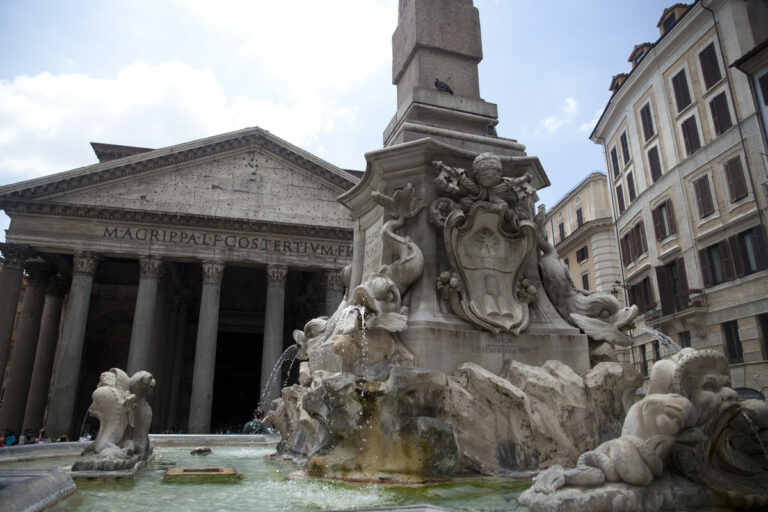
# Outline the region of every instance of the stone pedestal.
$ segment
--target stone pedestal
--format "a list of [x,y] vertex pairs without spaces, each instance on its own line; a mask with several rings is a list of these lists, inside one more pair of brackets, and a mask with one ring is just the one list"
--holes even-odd
[[2,385],[11,341],[20,291],[22,282],[24,263],[29,254],[29,247],[12,244],[0,244],[0,249],[4,258],[3,267],[0,271],[0,385]]
[[260,383],[260,392],[262,399],[265,403],[277,398],[279,391],[279,383],[270,383],[269,380],[275,364],[279,359],[283,351],[283,333],[285,290],[285,285],[288,268],[281,265],[268,265],[267,270],[267,293],[263,342],[261,376]]
[[127,367],[127,372],[130,376],[137,371],[142,370],[149,371],[153,326],[157,296],[158,278],[162,262],[159,258],[149,257],[141,257],[140,262],[140,276],[133,321]]
[[203,279],[193,375],[188,431],[193,434],[204,434],[210,432],[210,424],[215,366],[221,282],[225,265],[217,262],[204,262],[203,266]]
[[[357,239],[364,240],[366,250],[354,252],[351,290],[381,266],[393,262],[392,248],[381,240],[381,226],[389,219],[381,207],[371,200],[371,193],[375,191],[390,196],[410,183],[414,185],[414,196],[426,206],[415,217],[407,220],[400,234],[408,236],[420,247],[426,262],[422,276],[413,283],[402,304],[409,308],[407,329],[399,335],[401,341],[416,357],[415,366],[450,373],[461,363],[473,362],[497,373],[506,360],[513,359],[533,365],[540,365],[549,359],[560,359],[578,373],[589,369],[589,356],[587,336],[561,318],[547,296],[540,280],[535,253],[524,264],[524,276],[537,288],[536,301],[529,306],[530,320],[528,327],[517,335],[503,332],[497,335],[459,318],[437,290],[437,281],[441,272],[450,270],[443,234],[430,219],[430,206],[438,196],[434,181],[438,174],[431,162],[438,160],[455,167],[471,169],[475,153],[430,139],[422,140],[395,145],[366,154],[368,163],[365,176],[357,186],[339,198],[351,210]],[[513,178],[531,174],[531,185],[537,189],[550,184],[537,157],[521,156],[501,156],[503,176]],[[313,369],[338,370],[338,358],[330,352],[330,345],[312,348]],[[327,361],[328,368],[324,368],[322,361]]]
[[88,252],[76,252],[73,261],[73,276],[62,329],[59,345],[56,353],[51,395],[46,422],[46,435],[56,438],[65,433],[72,437],[76,434],[72,427],[74,408],[77,393],[85,333],[94,275],[100,258],[95,254]]
[[41,261],[30,261],[25,268],[28,275],[14,346],[5,381],[5,389],[3,403],[0,409],[0,425],[18,433],[21,431],[37,346],[46,287],[52,272],[49,266]]
[[68,280],[60,276],[51,281],[46,292],[36,352],[23,423],[23,430],[29,429],[35,434],[43,425],[44,412],[50,384],[59,330],[63,298],[68,286]]

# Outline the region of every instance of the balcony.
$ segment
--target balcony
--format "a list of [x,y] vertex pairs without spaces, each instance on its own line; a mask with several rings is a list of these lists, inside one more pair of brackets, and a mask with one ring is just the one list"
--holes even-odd
[[642,313],[641,316],[647,325],[653,325],[663,323],[675,319],[686,318],[706,311],[707,306],[705,293],[700,289],[691,289],[672,296],[662,297],[660,301],[660,306],[656,306]]

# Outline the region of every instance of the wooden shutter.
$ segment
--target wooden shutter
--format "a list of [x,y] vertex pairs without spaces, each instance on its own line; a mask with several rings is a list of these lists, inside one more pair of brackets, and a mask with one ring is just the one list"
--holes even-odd
[[630,265],[628,264],[632,262],[631,258],[628,239],[628,235],[621,238],[620,242],[622,257],[622,261],[625,266]]
[[661,305],[663,314],[669,314],[670,312],[671,301],[670,299],[671,293],[669,285],[669,277],[666,267],[660,266],[656,268],[657,280]]
[[694,183],[699,214],[701,219],[707,216],[714,212],[714,207],[710,190],[708,176],[705,175]]
[[762,225],[758,225],[753,228],[754,248],[757,255],[758,265],[760,270],[768,268],[768,251],[766,241],[766,237]]
[[706,248],[699,250],[699,256],[701,267],[702,276],[705,287],[713,286],[712,285],[711,264],[708,253]]
[[678,74],[673,77],[672,82],[678,113],[680,112],[691,103],[691,100],[687,84],[686,75],[684,68]]
[[722,133],[732,126],[732,123],[725,93],[723,92],[715,97],[710,103],[710,107],[716,132],[718,135]]
[[674,210],[672,204],[673,203],[669,200],[665,202],[665,208],[667,217],[667,221],[669,226],[669,234],[676,233],[676,224],[674,218]]
[[637,254],[641,254],[647,251],[647,244],[644,227],[644,223],[641,222],[637,224],[636,228],[639,234],[640,250],[641,251]]
[[648,159],[651,172],[651,177],[654,182],[660,178],[662,174],[661,166],[659,156],[658,150],[658,146],[655,146],[648,151]]
[[686,292],[689,290],[686,273],[685,266],[683,258],[680,258],[675,261],[675,264],[680,284],[680,293]]
[[714,43],[710,43],[699,55],[705,86],[708,91],[714,84],[720,80],[722,76],[720,70],[717,60],[717,55],[714,47]]
[[662,216],[661,207],[652,210],[652,215],[655,235],[657,240],[661,240],[664,238],[664,234],[662,231],[662,221],[661,214]]
[[733,259],[730,250],[729,245],[726,240],[719,243],[723,269],[723,276],[724,282],[729,281],[734,279],[734,272]]
[[696,117],[692,116],[682,122],[681,129],[686,150],[687,155],[690,155],[698,150],[701,146],[695,119]]
[[741,238],[739,235],[728,238],[728,243],[730,247],[735,276],[738,278],[746,275],[744,260],[744,254],[743,254]]
[[735,202],[747,196],[748,193],[740,157],[737,157],[730,160],[725,163],[725,171],[731,202]]

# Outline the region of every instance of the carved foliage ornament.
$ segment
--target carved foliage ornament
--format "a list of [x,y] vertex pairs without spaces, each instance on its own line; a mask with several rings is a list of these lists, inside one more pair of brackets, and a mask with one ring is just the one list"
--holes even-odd
[[140,279],[156,279],[159,277],[160,271],[162,265],[162,261],[160,258],[150,257],[143,257],[139,259],[140,271]]
[[223,263],[217,262],[203,262],[202,265],[203,278],[202,281],[205,284],[220,284],[221,282],[225,266]]
[[76,251],[74,255],[72,271],[75,274],[94,275],[98,264],[101,261],[102,257],[96,253],[85,251]]
[[285,285],[288,269],[288,267],[283,265],[268,265],[266,275],[267,273],[267,287],[284,287]]
[[1,250],[4,258],[4,268],[23,269],[25,260],[30,256],[31,252],[29,246],[23,245],[0,243],[0,252]]
[[430,204],[430,220],[437,228],[442,230],[445,247],[451,266],[451,272],[443,272],[438,280],[438,291],[458,316],[496,334],[502,331],[518,334],[527,327],[529,320],[528,306],[536,292],[529,283],[521,283],[524,267],[536,244],[536,227],[532,220],[532,198],[535,194],[528,175],[517,178],[503,178],[500,158],[485,152],[476,158],[471,170],[449,167],[438,161],[433,163],[439,174],[435,181],[436,188],[444,195]]

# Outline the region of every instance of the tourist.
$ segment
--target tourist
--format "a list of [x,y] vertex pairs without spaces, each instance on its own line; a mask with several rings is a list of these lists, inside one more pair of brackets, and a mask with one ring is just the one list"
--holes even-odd
[[5,447],[6,445],[6,439],[5,435],[0,433],[0,447]]
[[270,418],[273,414],[273,411],[268,411],[267,415],[261,418],[262,410],[257,408],[254,412],[253,416],[253,420],[245,424],[242,431],[243,434],[269,434],[270,432],[267,426],[267,423],[271,424]]
[[69,442],[69,439],[67,434],[63,434],[58,438],[57,442]]
[[6,445],[8,446],[12,446],[16,444],[17,439],[15,433],[15,431],[10,431],[10,432],[6,437]]

